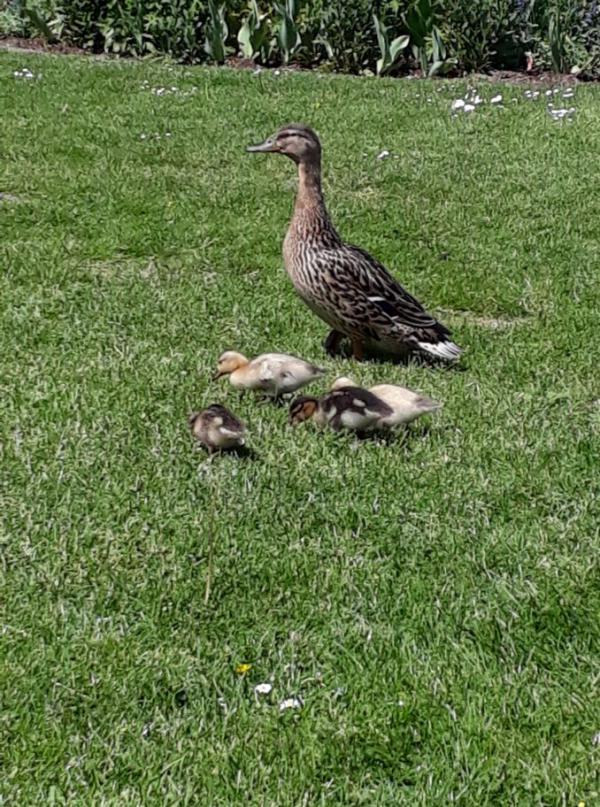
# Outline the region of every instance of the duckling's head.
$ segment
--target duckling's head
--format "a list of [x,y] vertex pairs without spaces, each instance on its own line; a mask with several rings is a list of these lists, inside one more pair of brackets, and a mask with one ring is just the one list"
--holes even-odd
[[289,421],[290,425],[296,425],[312,418],[318,410],[318,401],[316,398],[307,396],[299,396],[290,404],[289,415]]
[[358,385],[351,378],[342,376],[335,379],[331,386],[331,391],[341,389],[347,387],[355,387]]
[[321,147],[317,134],[309,127],[302,124],[288,124],[260,144],[247,146],[246,151],[251,152],[266,153],[270,152],[284,154],[293,160],[296,164],[305,163],[320,163]]
[[232,373],[236,370],[248,364],[248,359],[243,354],[233,351],[225,351],[219,358],[217,364],[217,373],[213,376],[213,380],[216,380],[221,377]]

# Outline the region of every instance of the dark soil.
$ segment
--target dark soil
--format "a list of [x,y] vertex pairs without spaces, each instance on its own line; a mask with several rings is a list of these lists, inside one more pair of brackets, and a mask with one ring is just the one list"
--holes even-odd
[[35,52],[45,52],[63,54],[70,54],[89,55],[89,51],[62,43],[50,43],[42,38],[25,38],[10,36],[0,36],[0,50],[19,51],[34,53]]
[[[561,74],[539,71],[493,70],[486,74],[470,74],[468,78],[486,81],[547,86],[554,86],[562,84],[577,84],[582,80],[572,74]],[[110,58],[104,54],[96,55],[84,49],[58,42],[50,43],[42,38],[25,38],[10,36],[0,36],[0,50],[29,53],[43,52],[61,54],[72,54],[92,56],[96,58]],[[236,69],[254,70],[260,67],[251,59],[233,56],[226,60],[226,66]],[[285,70],[298,70],[309,69],[293,63],[284,68],[275,68]],[[414,79],[419,77],[418,71],[402,77]],[[274,69],[260,66],[261,71]]]

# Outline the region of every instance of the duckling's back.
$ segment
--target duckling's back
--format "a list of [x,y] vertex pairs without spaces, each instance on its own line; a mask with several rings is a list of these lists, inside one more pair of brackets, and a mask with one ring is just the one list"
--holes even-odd
[[334,390],[321,399],[321,407],[329,424],[335,431],[343,428],[356,431],[366,431],[375,427],[383,418],[390,417],[393,413],[392,408],[378,397],[367,390],[357,387],[345,387]]
[[370,391],[384,402],[393,410],[392,414],[383,420],[384,425],[396,425],[409,422],[424,414],[438,410],[441,404],[427,397],[406,388],[396,385],[382,384],[371,387]]

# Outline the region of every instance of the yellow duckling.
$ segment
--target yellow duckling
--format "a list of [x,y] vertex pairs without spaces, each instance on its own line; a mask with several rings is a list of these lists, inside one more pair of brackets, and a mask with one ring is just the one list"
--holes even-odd
[[217,372],[214,379],[229,375],[231,384],[238,389],[261,391],[275,399],[285,394],[294,392],[323,375],[325,370],[292,355],[275,353],[267,353],[250,360],[240,353],[233,351],[227,351],[218,358]]
[[[399,385],[385,384],[379,384],[369,388],[369,392],[376,396],[391,408],[392,414],[385,417],[378,423],[378,427],[385,427],[392,428],[396,426],[409,423],[421,416],[438,410],[442,407],[441,403]],[[333,382],[332,390],[341,390],[356,387],[355,381],[346,377],[340,377]]]
[[227,409],[219,404],[212,404],[203,411],[194,413],[189,417],[189,423],[193,436],[208,449],[209,454],[218,451],[230,450],[241,447],[245,444],[245,425]]
[[290,422],[293,426],[310,419],[320,426],[330,426],[335,432],[344,429],[360,433],[376,428],[378,423],[393,414],[393,410],[382,400],[367,390],[356,387],[350,386],[334,390],[318,399],[313,397],[301,396],[295,399],[290,406]]

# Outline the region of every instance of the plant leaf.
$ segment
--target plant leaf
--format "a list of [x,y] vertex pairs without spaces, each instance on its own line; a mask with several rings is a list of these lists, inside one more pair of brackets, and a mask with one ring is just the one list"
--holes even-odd
[[390,55],[392,62],[395,62],[398,57],[403,50],[408,46],[410,39],[409,35],[403,35],[394,39],[390,45],[389,49]]

